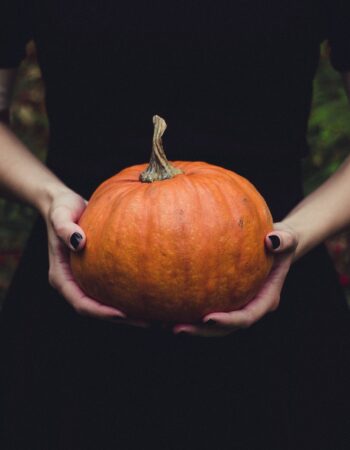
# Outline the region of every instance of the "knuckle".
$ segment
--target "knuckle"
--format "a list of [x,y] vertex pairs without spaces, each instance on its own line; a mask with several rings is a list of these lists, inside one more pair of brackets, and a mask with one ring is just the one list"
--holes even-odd
[[65,226],[61,224],[59,224],[54,226],[55,233],[61,238],[65,239],[66,237],[67,232]]

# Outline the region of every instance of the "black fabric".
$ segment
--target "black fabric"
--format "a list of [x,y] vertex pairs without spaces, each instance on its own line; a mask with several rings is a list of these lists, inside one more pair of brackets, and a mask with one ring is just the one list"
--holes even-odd
[[332,5],[329,16],[329,32],[328,36],[331,48],[331,61],[335,69],[342,72],[349,71],[350,69],[350,24],[349,20],[350,16],[350,3],[346,0],[336,0]]
[[3,0],[1,7],[2,9],[2,16],[0,35],[0,68],[16,68],[24,58],[26,53],[26,49],[25,46],[32,37],[32,28],[31,7],[28,3],[28,10],[25,6],[25,2],[20,0],[14,2],[10,0]]
[[[79,317],[47,283],[48,269],[46,235],[43,222],[38,219],[7,297],[1,319],[3,411],[3,450],[126,450],[147,449],[178,450],[232,449],[243,450],[344,450],[349,448],[349,400],[347,363],[349,352],[349,318],[346,303],[325,248],[317,248],[292,267],[283,290],[280,308],[252,327],[219,340],[176,336],[159,329],[141,330]],[[170,159],[203,160],[235,170],[250,179],[265,197],[277,222],[302,198],[300,157],[306,152],[305,133],[320,42],[330,36],[330,13],[337,2],[236,1],[209,2],[95,2],[89,1],[13,2],[12,17],[21,16],[18,27],[12,26],[0,58],[5,66],[19,61],[26,36],[34,36],[45,82],[50,128],[49,166],[73,189],[88,198],[99,183],[125,166],[146,161],[150,151],[153,113],[162,114],[169,124],[164,141]],[[339,55],[336,65],[347,66],[349,57],[345,50],[349,35],[346,26],[341,33],[332,33],[332,49]],[[332,14],[332,28],[337,27],[336,13]],[[23,30],[23,16],[30,19]]]
[[[323,247],[316,249],[293,266],[285,284],[280,309],[249,329],[221,339],[177,337],[155,328],[150,331],[139,330],[79,317],[70,308],[47,284],[47,254],[44,225],[40,220],[35,227],[7,298],[2,318],[2,342],[5,346],[2,384],[5,388],[4,440],[2,449],[133,449],[144,448],[193,450],[218,448],[223,449],[347,449],[349,436],[348,383],[349,325],[347,308],[330,261]],[[286,165],[255,166],[242,164],[240,172],[252,179],[270,203],[275,218],[281,217],[300,200],[300,163],[286,161]],[[272,178],[279,187],[277,196],[274,186],[267,187],[266,180]]]
[[[331,41],[333,64],[340,70],[347,70],[350,62],[349,6],[347,0],[299,0],[295,2],[269,0],[265,2],[239,0],[214,2],[205,1],[149,2],[132,0],[121,4],[109,1],[70,2],[54,0],[10,1],[5,10],[9,16],[1,31],[0,48],[0,67],[18,64],[24,52],[24,42],[32,37],[36,40],[41,65],[47,86],[47,99],[53,140],[58,147],[68,147],[78,160],[101,147],[110,149],[118,140],[150,137],[150,117],[155,113],[167,117],[169,124],[167,137],[170,155],[177,157],[182,138],[196,147],[203,139],[211,148],[217,134],[230,143],[247,142],[257,154],[289,152],[303,155],[307,153],[305,134],[311,98],[312,80],[317,66],[320,42],[327,38]],[[50,158],[59,160],[66,151],[51,152]],[[146,160],[146,152],[139,155]]]

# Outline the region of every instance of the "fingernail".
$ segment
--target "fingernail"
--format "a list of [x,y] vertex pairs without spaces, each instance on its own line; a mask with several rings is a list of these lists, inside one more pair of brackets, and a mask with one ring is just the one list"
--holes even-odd
[[279,247],[281,243],[280,238],[276,235],[271,235],[269,236],[268,236],[271,242],[272,246],[272,247],[274,250],[278,248]]
[[83,238],[83,237],[80,233],[76,232],[74,233],[73,233],[70,239],[70,242],[73,248],[76,249],[78,248],[80,243]]
[[212,326],[217,325],[217,323],[214,319],[210,319],[204,323],[207,325]]

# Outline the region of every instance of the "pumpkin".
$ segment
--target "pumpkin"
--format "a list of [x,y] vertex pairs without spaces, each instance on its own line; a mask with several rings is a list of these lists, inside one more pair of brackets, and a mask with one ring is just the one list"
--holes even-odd
[[192,323],[200,321],[203,316],[211,312],[230,311],[242,308],[254,297],[271,269],[272,257],[265,249],[264,238],[272,229],[272,217],[265,201],[252,184],[246,179],[230,170],[203,162],[178,161],[171,164],[166,158],[161,139],[166,127],[165,121],[158,116],[154,116],[153,148],[149,165],[141,164],[124,169],[101,184],[93,194],[79,222],[87,237],[85,248],[80,252],[71,254],[71,266],[75,279],[87,294],[104,304],[111,305],[123,311],[130,318],[171,323]]

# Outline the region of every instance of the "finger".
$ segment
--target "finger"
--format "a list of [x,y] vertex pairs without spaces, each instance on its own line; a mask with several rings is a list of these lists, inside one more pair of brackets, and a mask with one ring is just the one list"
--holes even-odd
[[127,317],[122,312],[112,307],[105,305],[101,304],[95,300],[87,296],[73,280],[65,280],[62,286],[60,291],[63,296],[70,302],[78,314],[89,316],[106,320],[113,320]]
[[149,327],[149,324],[145,322],[137,320],[126,320],[126,315],[119,310],[110,306],[104,305],[94,299],[87,296],[76,283],[72,277],[71,280],[69,274],[67,278],[67,273],[63,272],[63,276],[61,278],[59,271],[56,270],[56,288],[74,308],[78,314],[95,318],[111,321],[115,323],[145,328]]
[[115,308],[102,304],[87,296],[75,281],[67,258],[65,258],[63,245],[57,240],[55,244],[55,257],[50,255],[51,262],[50,266],[49,277],[50,284],[68,301],[79,314],[85,315],[107,320],[126,318],[125,314]]
[[236,330],[234,328],[230,329],[224,328],[219,326],[215,327],[208,325],[200,325],[178,324],[173,329],[173,333],[176,335],[186,335],[186,334],[194,336],[205,337],[221,337],[226,336]]
[[120,319],[119,317],[111,319],[112,322],[114,323],[123,325],[134,326],[143,328],[147,328],[151,327],[151,324],[147,322],[139,320],[137,320],[125,319],[123,315]]
[[290,266],[290,258],[284,258],[278,261],[270,273],[264,285],[254,299],[243,308],[239,310],[226,313],[221,313],[221,312],[209,314],[203,318],[203,322],[206,323],[210,320],[213,325],[217,324],[219,326],[230,328],[247,328],[260,319],[267,313],[276,309],[279,303],[280,297],[280,293],[282,289],[284,281]]
[[58,237],[65,243],[67,247],[74,251],[78,251],[82,249],[86,242],[86,237],[84,232],[80,226],[73,221],[78,219],[76,219],[77,213],[67,206],[62,205],[55,208],[51,215],[51,221],[55,232]]
[[268,250],[274,253],[282,253],[294,251],[297,245],[297,240],[294,234],[288,231],[284,230],[276,230],[267,235],[265,239],[265,243]]
[[[69,302],[79,314],[107,320],[115,320],[127,317],[121,311],[109,306],[101,304],[95,300],[87,296],[73,280],[64,279],[58,289],[60,292]],[[58,284],[60,281],[59,276],[58,278]]]

